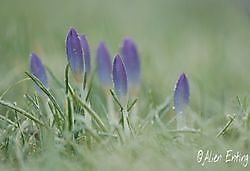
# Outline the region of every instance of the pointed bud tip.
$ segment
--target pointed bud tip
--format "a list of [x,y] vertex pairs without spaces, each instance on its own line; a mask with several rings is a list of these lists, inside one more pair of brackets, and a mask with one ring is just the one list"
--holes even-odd
[[38,57],[33,51],[30,55],[30,63],[32,63],[40,59]]
[[104,41],[100,41],[98,45],[98,48],[106,48],[105,42]]
[[187,81],[187,78],[185,73],[182,73],[179,78],[179,80],[182,80]]
[[125,37],[123,40],[123,42],[122,46],[128,45],[127,46],[131,45],[129,46],[136,46],[136,45],[133,40],[129,37]]
[[70,27],[68,33],[68,35],[78,35],[77,31],[74,27]]

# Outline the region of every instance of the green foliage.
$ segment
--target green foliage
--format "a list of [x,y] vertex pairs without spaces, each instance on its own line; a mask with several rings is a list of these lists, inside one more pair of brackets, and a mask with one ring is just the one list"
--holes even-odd
[[[0,46],[0,77],[0,170],[73,170],[201,170],[205,168],[197,163],[197,152],[201,149],[224,153],[228,149],[250,154],[250,128],[249,89],[250,85],[249,68],[250,57],[249,44],[249,7],[241,1],[191,0],[187,2],[183,0],[165,0],[147,1],[143,0],[127,1],[118,1],[76,0],[68,2],[64,0],[48,1],[35,1],[31,0],[17,1],[2,1],[0,7]],[[85,94],[79,97],[79,91],[72,80],[66,60],[64,43],[66,32],[71,25],[87,35],[90,43],[92,64],[94,63],[95,49],[99,41],[104,40],[111,52],[112,56],[117,53],[118,46],[123,37],[128,36],[133,38],[138,45],[138,49],[142,60],[142,81],[139,98],[131,99],[125,111],[111,89],[115,112],[121,122],[117,125],[112,125],[107,117],[108,105],[105,99],[105,94],[100,87],[95,77],[95,71],[90,78],[86,78]],[[186,72],[190,81],[190,105],[187,112],[187,124],[189,128],[181,130],[176,130],[175,113],[173,109],[172,98],[175,81],[181,72]],[[49,78],[49,89],[45,88],[38,79],[28,72],[24,73],[27,69],[28,54],[33,51],[38,52],[47,67]],[[210,170],[245,170],[239,163],[226,164],[222,162],[217,164],[208,163],[205,167]],[[33,85],[35,82],[42,90],[42,94],[34,93]],[[130,118],[136,108],[138,113],[139,119],[135,121]],[[125,133],[125,126],[126,120],[129,127],[129,134]],[[91,122],[87,121],[87,116],[91,117]]]

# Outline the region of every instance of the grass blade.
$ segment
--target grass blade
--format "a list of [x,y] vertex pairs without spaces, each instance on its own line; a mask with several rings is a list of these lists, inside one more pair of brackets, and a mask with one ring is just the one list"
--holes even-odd
[[88,112],[91,116],[96,122],[101,129],[105,132],[107,132],[107,129],[101,119],[98,114],[97,115],[93,109],[92,109],[84,102],[77,96],[74,93],[71,87],[69,85],[69,90],[72,97],[75,102],[77,103]]
[[8,102],[1,100],[0,99],[0,104],[14,110],[15,111],[19,113],[33,121],[38,124],[42,126],[45,126],[44,123],[43,123],[36,118],[31,114],[24,110],[19,107],[16,106]]
[[67,97],[67,108],[68,122],[68,130],[71,132],[73,130],[74,124],[74,120],[73,109],[70,97]]
[[134,100],[133,101],[129,106],[128,104],[127,111],[128,112],[130,112],[138,100],[138,98],[137,98]]
[[68,78],[69,67],[70,67],[68,63],[65,68],[65,92],[67,96],[69,89],[69,76]]
[[118,98],[112,89],[110,89],[110,92],[114,100],[118,105],[121,111],[123,110],[123,106],[122,105],[118,99]]
[[21,80],[20,80],[11,86],[6,89],[0,96],[0,99],[4,98],[2,97],[5,96],[6,93],[11,89],[17,85],[24,82],[28,80],[30,80],[30,78],[26,78]]
[[97,115],[93,109],[92,109],[84,102],[77,96],[75,94],[68,81],[68,77],[69,65],[67,65],[65,69],[65,80],[66,92],[67,95],[68,91],[71,95],[75,103],[76,102],[78,104],[87,111],[96,122],[101,129],[105,132],[107,132],[107,129],[101,119],[98,114]]
[[38,79],[34,76],[31,74],[27,72],[24,73],[33,80],[38,86],[48,97],[51,101],[55,107],[56,108],[63,119],[64,121],[65,117],[64,119],[64,114],[59,105],[56,101],[54,97],[45,86],[41,83],[39,79]]
[[234,120],[236,116],[235,114],[233,117],[229,115],[228,118],[229,116],[229,120],[222,130],[218,133],[216,137],[218,138],[219,137],[224,134],[229,127],[232,123]]
[[11,125],[12,125],[17,128],[18,127],[17,124],[6,117],[2,115],[0,115],[0,120],[2,120],[6,122]]

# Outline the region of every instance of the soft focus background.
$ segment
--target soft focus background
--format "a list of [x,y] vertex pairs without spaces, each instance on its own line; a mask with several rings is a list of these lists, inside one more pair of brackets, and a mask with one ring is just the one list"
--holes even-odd
[[[172,96],[174,85],[180,73],[185,72],[189,78],[191,91],[191,109],[205,118],[224,118],[225,114],[235,112],[235,102],[236,96],[249,97],[250,87],[250,2],[243,0],[234,1],[226,0],[133,0],[122,1],[118,0],[74,0],[70,1],[64,0],[45,0],[41,1],[35,0],[0,0],[0,92],[24,78],[24,71],[29,70],[29,56],[31,52],[36,52],[59,79],[63,81],[63,72],[66,64],[65,47],[65,38],[69,27],[73,26],[80,32],[86,34],[90,43],[92,64],[94,65],[96,48],[100,40],[105,41],[113,57],[117,53],[122,39],[127,36],[133,38],[137,44],[142,64],[141,107],[148,93],[151,93],[156,105],[162,103],[167,96]],[[6,100],[22,102],[22,95],[32,87],[32,82],[25,82],[11,89],[5,97]],[[154,163],[160,169],[164,170],[162,163],[166,161],[162,159]],[[101,161],[95,169],[102,169],[106,163]],[[56,83],[49,76],[51,88]],[[117,161],[113,168],[118,168],[121,161]],[[111,165],[113,158],[110,156],[107,166]],[[145,164],[149,158],[145,158],[140,162]],[[192,160],[187,160],[188,165],[192,165]],[[138,168],[144,169],[138,163]]]
[[[46,65],[54,71],[55,75],[63,78],[62,72],[66,63],[65,50],[65,37],[70,26],[76,27],[81,33],[85,33],[88,37],[92,54],[92,62],[94,62],[95,50],[99,41],[104,40],[113,55],[117,53],[121,40],[127,36],[133,38],[138,46],[142,62],[143,85],[153,90],[161,99],[172,92],[173,86],[179,74],[184,71],[189,77],[191,84],[193,105],[200,107],[201,95],[206,96],[204,105],[209,104],[206,108],[213,110],[210,105],[219,105],[222,113],[225,109],[224,105],[237,95],[248,95],[250,80],[248,76],[250,57],[250,36],[249,27],[250,4],[246,1],[188,0],[167,0],[146,1],[142,0],[114,1],[110,0],[100,1],[94,0],[56,1],[39,1],[35,0],[9,1],[2,0],[0,10],[0,48],[1,56],[0,71],[1,75],[0,88],[6,88],[12,83],[23,77],[23,72],[28,70],[29,53],[34,52],[38,53]],[[16,99],[16,93],[20,93],[20,86],[14,94]]]

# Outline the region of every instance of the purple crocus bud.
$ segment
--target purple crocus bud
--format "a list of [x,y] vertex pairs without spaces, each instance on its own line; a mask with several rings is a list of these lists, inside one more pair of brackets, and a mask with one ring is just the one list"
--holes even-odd
[[112,81],[111,77],[112,67],[110,55],[107,48],[106,47],[104,42],[100,42],[97,48],[96,52],[96,56],[97,72],[100,82],[103,88],[108,89],[110,89],[112,86]]
[[128,84],[130,91],[138,91],[132,89],[138,89],[140,82],[140,61],[136,45],[135,44],[130,38],[125,38],[123,41],[120,51],[122,59],[125,65],[127,73],[128,80]]
[[121,55],[116,55],[113,62],[113,72],[112,70],[113,77],[114,89],[117,95],[120,99],[122,99],[126,98],[128,90],[127,79],[127,74],[125,68],[125,66],[120,56]]
[[[39,79],[46,88],[48,88],[48,82],[47,77],[44,66],[41,61],[39,57],[34,53],[33,52],[30,56],[30,66],[32,74]],[[41,91],[40,88],[39,89],[37,85],[35,86],[37,87],[39,91]]]
[[91,67],[90,51],[89,46],[86,35],[81,35],[80,37],[81,45],[84,53],[83,57],[84,56],[85,67],[85,71],[88,75],[90,73]]
[[83,52],[79,36],[77,32],[74,28],[70,28],[66,40],[66,50],[68,62],[72,71],[74,77],[77,82],[80,83],[83,81],[84,67],[84,63]]
[[189,85],[188,80],[185,74],[181,74],[176,84],[174,95],[174,105],[176,113],[182,113],[184,109],[189,103]]

